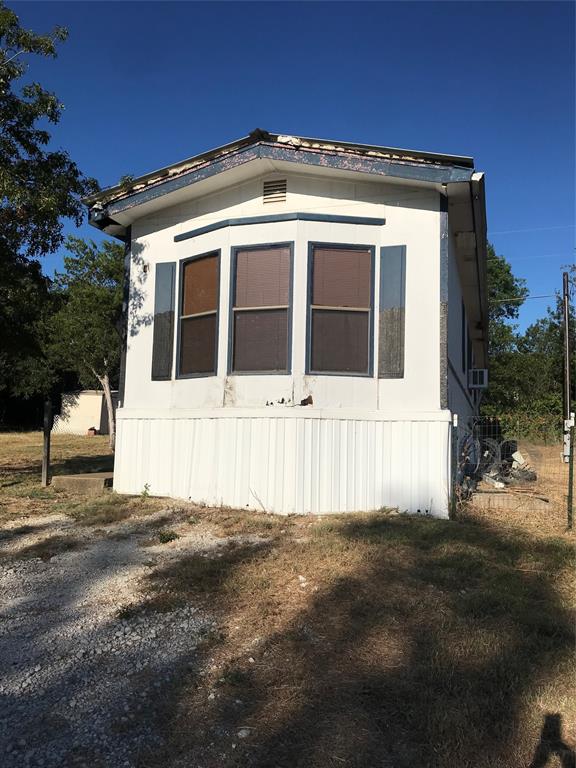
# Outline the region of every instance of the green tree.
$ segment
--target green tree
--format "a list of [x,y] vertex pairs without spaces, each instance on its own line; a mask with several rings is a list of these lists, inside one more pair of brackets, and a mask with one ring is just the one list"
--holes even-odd
[[489,245],[487,266],[489,333],[489,388],[485,398],[483,410],[486,414],[495,415],[512,410],[516,407],[521,395],[518,389],[519,379],[517,369],[517,342],[518,338],[516,321],[521,307],[528,293],[525,280],[514,275],[511,266],[503,256],[497,255],[492,245]]
[[[557,408],[561,408],[563,393],[564,369],[564,316],[562,296],[558,290],[555,305],[547,308],[547,314],[529,326],[518,344],[519,350],[523,355],[529,355],[533,358],[540,373],[541,380],[544,385],[542,395],[546,392],[554,395],[554,400]],[[570,305],[569,327],[570,331],[570,348],[572,356],[572,367],[573,371],[576,364],[576,314],[573,300]],[[569,276],[569,290],[573,298],[576,292],[576,266],[572,265],[566,268]],[[572,388],[571,397],[573,402],[576,398],[576,377],[572,374],[571,381]]]
[[510,265],[504,256],[497,255],[493,246],[489,243],[487,257],[488,307],[489,325],[489,354],[496,355],[514,349],[516,337],[515,333],[517,327],[514,322],[518,319],[520,308],[528,294],[528,290],[524,279],[515,276]]
[[[524,334],[519,334],[514,322],[527,293],[524,281],[515,277],[510,266],[503,257],[497,257],[492,250],[488,264],[490,311],[489,361],[490,369],[490,384],[483,406],[483,414],[497,416],[516,430],[540,437],[558,437],[562,422],[563,376],[563,350],[564,346],[562,301],[559,295],[554,308],[548,308],[547,314],[528,327]],[[572,349],[576,343],[574,316],[572,322]],[[576,277],[576,269],[571,267],[571,280],[573,287]]]
[[53,289],[61,305],[48,322],[49,334],[47,353],[55,368],[60,367],[75,373],[84,387],[97,386],[104,392],[108,413],[111,449],[115,444],[115,421],[112,403],[111,390],[118,382],[121,345],[121,328],[124,270],[124,247],[112,241],[105,241],[99,246],[93,241],[87,241],[70,236],[67,241],[68,255],[64,257],[65,272],[56,276]]
[[[24,82],[29,55],[56,57],[56,45],[66,39],[67,31],[57,26],[50,35],[40,35],[21,28],[17,15],[0,1],[0,337],[3,343],[0,358],[0,389],[18,391],[18,373],[23,367],[23,361],[40,354],[40,341],[37,335],[39,316],[43,313],[48,296],[48,285],[41,273],[39,258],[58,249],[63,241],[63,219],[70,218],[79,224],[83,216],[82,197],[98,188],[96,182],[84,176],[65,151],[48,149],[50,134],[45,125],[59,123],[62,107],[55,94],[48,92],[35,82]],[[47,384],[44,380],[38,379],[38,391]],[[24,388],[30,390],[30,379]]]

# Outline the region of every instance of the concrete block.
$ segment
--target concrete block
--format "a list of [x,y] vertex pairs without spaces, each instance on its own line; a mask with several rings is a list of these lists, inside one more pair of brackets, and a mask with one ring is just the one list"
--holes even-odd
[[478,491],[473,494],[471,501],[475,507],[483,509],[504,509],[513,510],[521,508],[527,512],[537,512],[548,511],[550,507],[549,501],[546,497],[506,491],[493,490],[495,491]]
[[94,473],[67,475],[57,475],[52,478],[51,485],[55,488],[85,495],[94,496],[101,494],[105,492],[112,487],[113,481],[113,472],[94,472]]

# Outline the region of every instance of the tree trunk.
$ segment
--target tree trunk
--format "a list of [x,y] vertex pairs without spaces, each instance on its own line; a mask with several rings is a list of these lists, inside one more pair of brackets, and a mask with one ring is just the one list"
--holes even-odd
[[116,434],[115,425],[115,415],[113,407],[110,385],[109,378],[107,374],[102,377],[98,377],[102,387],[106,401],[108,416],[109,440],[112,453],[115,449],[115,438]]

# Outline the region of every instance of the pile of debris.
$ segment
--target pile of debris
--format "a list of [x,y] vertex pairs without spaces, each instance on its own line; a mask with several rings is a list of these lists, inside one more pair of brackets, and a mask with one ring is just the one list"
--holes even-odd
[[537,474],[523,455],[518,449],[517,441],[511,440],[505,440],[501,441],[485,436],[476,437],[472,434],[467,434],[461,440],[458,447],[459,462],[457,482],[465,496],[474,492],[479,482],[483,481],[492,487],[499,489],[537,481]]
[[[493,459],[494,451],[488,448],[484,451],[483,455],[485,466],[481,474],[482,480],[495,488],[502,489],[509,485],[514,485],[537,481],[537,474],[517,448],[512,452],[502,450],[500,445],[497,457]],[[508,446],[511,441],[507,441],[503,446]]]

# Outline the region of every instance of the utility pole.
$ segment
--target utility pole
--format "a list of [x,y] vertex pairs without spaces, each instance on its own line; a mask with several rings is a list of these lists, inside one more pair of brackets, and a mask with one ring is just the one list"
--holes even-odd
[[570,345],[570,326],[569,283],[568,272],[563,272],[563,314],[564,336],[564,433],[563,456],[564,462],[568,463],[570,456],[570,437],[573,417],[571,407],[571,376]]

